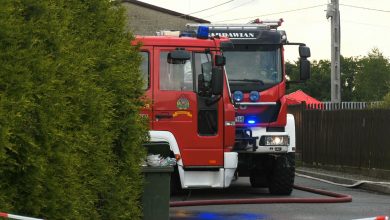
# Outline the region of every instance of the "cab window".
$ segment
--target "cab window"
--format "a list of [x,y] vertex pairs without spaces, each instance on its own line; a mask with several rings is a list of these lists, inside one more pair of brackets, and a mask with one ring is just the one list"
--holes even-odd
[[142,58],[141,67],[140,69],[141,71],[144,83],[142,88],[145,90],[147,90],[150,86],[150,78],[149,61],[149,53],[147,52],[142,52],[140,53]]
[[191,60],[188,60],[183,63],[177,64],[168,63],[168,52],[160,52],[160,90],[186,91],[193,91],[193,75],[192,64]]

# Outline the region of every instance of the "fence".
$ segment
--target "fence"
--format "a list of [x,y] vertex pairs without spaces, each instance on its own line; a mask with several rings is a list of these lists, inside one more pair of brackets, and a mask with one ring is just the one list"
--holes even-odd
[[319,104],[309,104],[308,103],[307,108],[312,109],[333,110],[348,109],[364,109],[371,108],[379,106],[382,102],[378,102],[380,101],[376,102],[343,102],[339,103],[329,102],[323,102]]
[[304,105],[298,105],[294,106],[289,106],[289,112],[295,115],[296,127],[297,152],[301,154],[302,162],[309,164],[316,164],[351,167],[362,169],[379,169],[390,170],[390,109],[341,109],[337,110],[309,109]]

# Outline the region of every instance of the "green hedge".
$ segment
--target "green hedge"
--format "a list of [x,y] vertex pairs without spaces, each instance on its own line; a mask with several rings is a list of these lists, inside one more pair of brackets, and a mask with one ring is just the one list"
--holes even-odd
[[138,197],[142,191],[139,161],[144,155],[141,145],[147,138],[146,123],[140,118],[138,111],[143,104],[139,99],[143,95],[142,80],[139,73],[140,58],[136,47],[130,47],[131,35],[125,32],[125,17],[122,9],[113,5],[107,0],[90,0],[86,1],[74,0],[5,0],[0,2],[0,211],[50,219],[138,219],[141,214]]

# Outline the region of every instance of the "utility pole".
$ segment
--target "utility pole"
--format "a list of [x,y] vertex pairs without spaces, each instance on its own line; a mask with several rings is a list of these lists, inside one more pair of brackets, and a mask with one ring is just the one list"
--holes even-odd
[[339,4],[339,0],[331,0],[331,3],[328,4],[327,9],[326,15],[327,19],[331,16],[331,102],[341,103],[341,85],[340,80],[341,82],[340,71],[340,19]]

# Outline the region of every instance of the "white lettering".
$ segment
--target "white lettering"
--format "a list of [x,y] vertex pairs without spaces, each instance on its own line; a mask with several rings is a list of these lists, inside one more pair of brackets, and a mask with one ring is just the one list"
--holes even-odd
[[215,32],[217,33],[210,33],[210,36],[214,37],[217,36],[221,36],[228,37],[232,39],[239,38],[246,38],[251,39],[255,38],[255,34],[253,33],[247,33],[235,32],[225,33],[221,33]]

